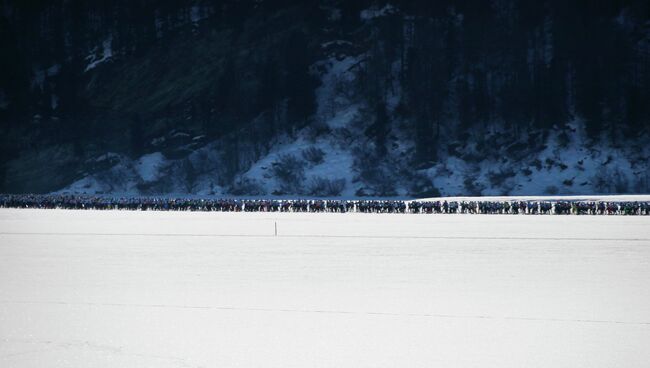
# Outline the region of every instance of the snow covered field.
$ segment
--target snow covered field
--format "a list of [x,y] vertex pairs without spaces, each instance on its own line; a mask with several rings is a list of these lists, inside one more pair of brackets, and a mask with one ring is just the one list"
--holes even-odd
[[[0,367],[468,367],[648,367],[650,351],[650,217],[596,216],[421,215],[218,213],[32,210],[0,210]],[[273,236],[276,221],[279,235]]]

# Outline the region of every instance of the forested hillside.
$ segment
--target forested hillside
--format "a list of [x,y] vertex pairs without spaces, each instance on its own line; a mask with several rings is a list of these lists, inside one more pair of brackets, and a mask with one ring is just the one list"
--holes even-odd
[[438,1],[267,1],[71,1],[3,0],[0,15],[0,132],[0,192],[73,192],[127,194],[358,196],[418,196],[470,194],[565,194],[650,192],[650,3],[641,0],[583,1],[452,0]]

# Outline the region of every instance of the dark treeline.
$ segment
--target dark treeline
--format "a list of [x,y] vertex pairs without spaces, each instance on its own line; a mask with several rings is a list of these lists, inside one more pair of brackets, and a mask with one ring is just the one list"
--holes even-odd
[[[0,43],[3,53],[0,63],[0,128],[3,140],[0,152],[0,189],[27,190],[16,172],[7,173],[7,162],[19,158],[27,151],[51,146],[68,147],[72,158],[65,154],[67,165],[78,168],[84,159],[109,151],[125,153],[136,157],[152,149],[152,139],[175,131],[205,136],[204,141],[232,135],[230,150],[235,154],[240,151],[239,140],[262,145],[277,134],[291,132],[307,124],[315,111],[315,89],[319,82],[309,69],[320,56],[318,30],[323,19],[319,6],[298,1],[271,2],[251,1],[193,1],[189,2],[138,0],[132,1],[18,1],[0,1]],[[241,169],[238,159],[232,159],[231,176]],[[108,59],[92,69],[93,60]],[[54,181],[61,185],[71,178],[65,177]],[[30,190],[43,191],[44,186],[37,186]],[[180,157],[187,151],[170,154]],[[178,146],[187,142],[171,142]]]
[[[236,158],[229,161],[231,176],[242,169],[242,140],[262,150],[274,135],[292,132],[315,121],[315,89],[320,85],[312,67],[329,55],[321,46],[325,41],[344,40],[354,45],[338,54],[363,55],[356,98],[367,103],[375,121],[366,134],[374,141],[379,157],[387,152],[387,140],[395,120],[405,121],[416,144],[415,161],[424,164],[435,161],[446,142],[467,140],[491,126],[503,127],[513,140],[525,138],[533,128],[542,131],[582,118],[591,138],[605,136],[622,142],[650,128],[650,3],[644,0],[592,1],[445,0],[437,1],[356,1],[330,0],[310,1],[190,1],[117,0],[87,1],[3,0],[0,5],[0,43],[4,54],[0,61],[0,128],[3,138],[0,154],[0,183],[15,190],[20,186],[14,173],[8,176],[6,163],[35,147],[65,145],[72,152],[65,164],[76,168],[82,159],[107,151],[128,153],[135,157],[153,149],[151,140],[176,129],[212,139],[230,136],[228,148]],[[400,101],[394,111],[388,109],[388,98],[399,90]],[[382,10],[382,16],[369,19],[367,9]],[[89,70],[94,60],[109,60]]]
[[[202,127],[207,133],[220,134],[229,131],[230,125],[255,116],[260,112],[279,109],[280,102],[284,103],[288,121],[303,121],[313,113],[315,80],[309,73],[309,67],[316,58],[314,43],[309,40],[310,22],[310,8],[295,0],[266,6],[264,2],[228,1],[187,2],[142,0],[130,1],[28,1],[5,1],[0,22],[3,51],[1,78],[3,93],[9,103],[2,116],[4,124],[18,123],[36,113],[46,118],[53,115],[74,125],[64,127],[64,136],[71,137],[75,134],[94,135],[93,131],[83,132],[85,124],[72,122],[90,119],[99,114],[118,114],[121,119],[129,120],[129,131],[141,120],[172,118],[190,113],[204,121]],[[88,75],[89,54],[93,52],[100,58],[106,41],[110,46],[113,63],[142,63],[144,58],[150,69],[140,77],[155,85],[136,85],[140,99],[152,103],[148,106],[125,100],[134,96],[127,81],[112,82],[117,96],[104,96],[105,91],[97,83],[130,77],[128,68],[111,67],[110,72],[127,72],[123,74]],[[209,61],[205,74],[183,83],[165,80],[164,73],[193,73],[188,69]],[[201,82],[201,90],[187,97],[183,88],[190,86],[192,82]],[[150,87],[169,88],[164,97],[155,99],[157,91]],[[282,23],[295,16],[304,18],[294,24]],[[56,108],[51,102],[51,95],[57,95]],[[212,82],[210,89],[203,85]],[[286,14],[277,14],[281,8]],[[172,51],[171,47],[184,49]]]
[[[560,128],[575,117],[584,120],[589,137],[596,138],[603,134],[621,142],[650,128],[650,66],[650,4],[646,1],[552,1],[472,0],[448,1],[393,1],[401,9],[370,24],[373,40],[367,65],[369,85],[378,83],[382,86],[371,95],[376,104],[383,104],[393,81],[381,76],[391,76],[392,61],[401,60],[400,82],[404,90],[399,110],[412,124],[416,138],[418,158],[424,161],[436,161],[436,148],[448,138],[460,139],[469,132],[481,132],[483,127],[499,123],[515,136],[524,136],[534,129]],[[377,109],[377,121],[383,121],[383,106]],[[383,137],[380,133],[376,139],[382,144]]]

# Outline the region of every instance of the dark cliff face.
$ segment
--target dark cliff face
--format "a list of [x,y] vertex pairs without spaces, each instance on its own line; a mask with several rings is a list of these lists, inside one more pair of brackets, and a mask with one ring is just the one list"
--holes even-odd
[[[60,189],[83,177],[101,173],[117,163],[96,158],[109,154],[132,159],[159,152],[168,160],[183,161],[173,173],[191,176],[202,169],[192,155],[211,144],[221,151],[213,161],[215,182],[225,192],[252,194],[260,188],[240,185],[244,174],[282,143],[299,141],[304,134],[354,145],[352,164],[340,170],[354,172],[354,181],[373,188],[367,194],[390,194],[395,192],[367,168],[371,162],[385,162],[386,169],[419,184],[404,194],[437,191],[435,179],[422,179],[423,172],[455,156],[481,166],[481,160],[506,155],[510,161],[539,160],[548,137],[554,134],[568,142],[578,133],[574,123],[579,121],[589,145],[635,146],[650,129],[650,40],[650,5],[645,1],[531,1],[497,0],[435,1],[220,1],[214,2],[122,1],[3,1],[0,16],[0,128],[2,132],[0,192],[46,192]],[[335,94],[336,109],[357,108],[359,122],[346,132],[324,126],[325,90]],[[348,68],[354,80],[335,92],[324,87],[328,64],[354,59]],[[151,192],[184,191],[175,184],[148,183],[140,188]],[[300,186],[285,185],[284,194],[302,194]],[[395,146],[413,145],[399,157]],[[478,191],[472,183],[464,185],[468,192]]]

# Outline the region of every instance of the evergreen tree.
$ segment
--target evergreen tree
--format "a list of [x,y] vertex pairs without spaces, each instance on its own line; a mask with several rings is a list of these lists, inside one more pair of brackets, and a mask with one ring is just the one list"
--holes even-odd
[[302,124],[312,115],[316,108],[315,95],[316,82],[310,71],[310,67],[313,59],[313,54],[305,34],[301,31],[296,31],[291,34],[287,41],[285,56],[285,60],[287,71],[285,82],[287,97],[287,117],[290,126],[298,126]]

